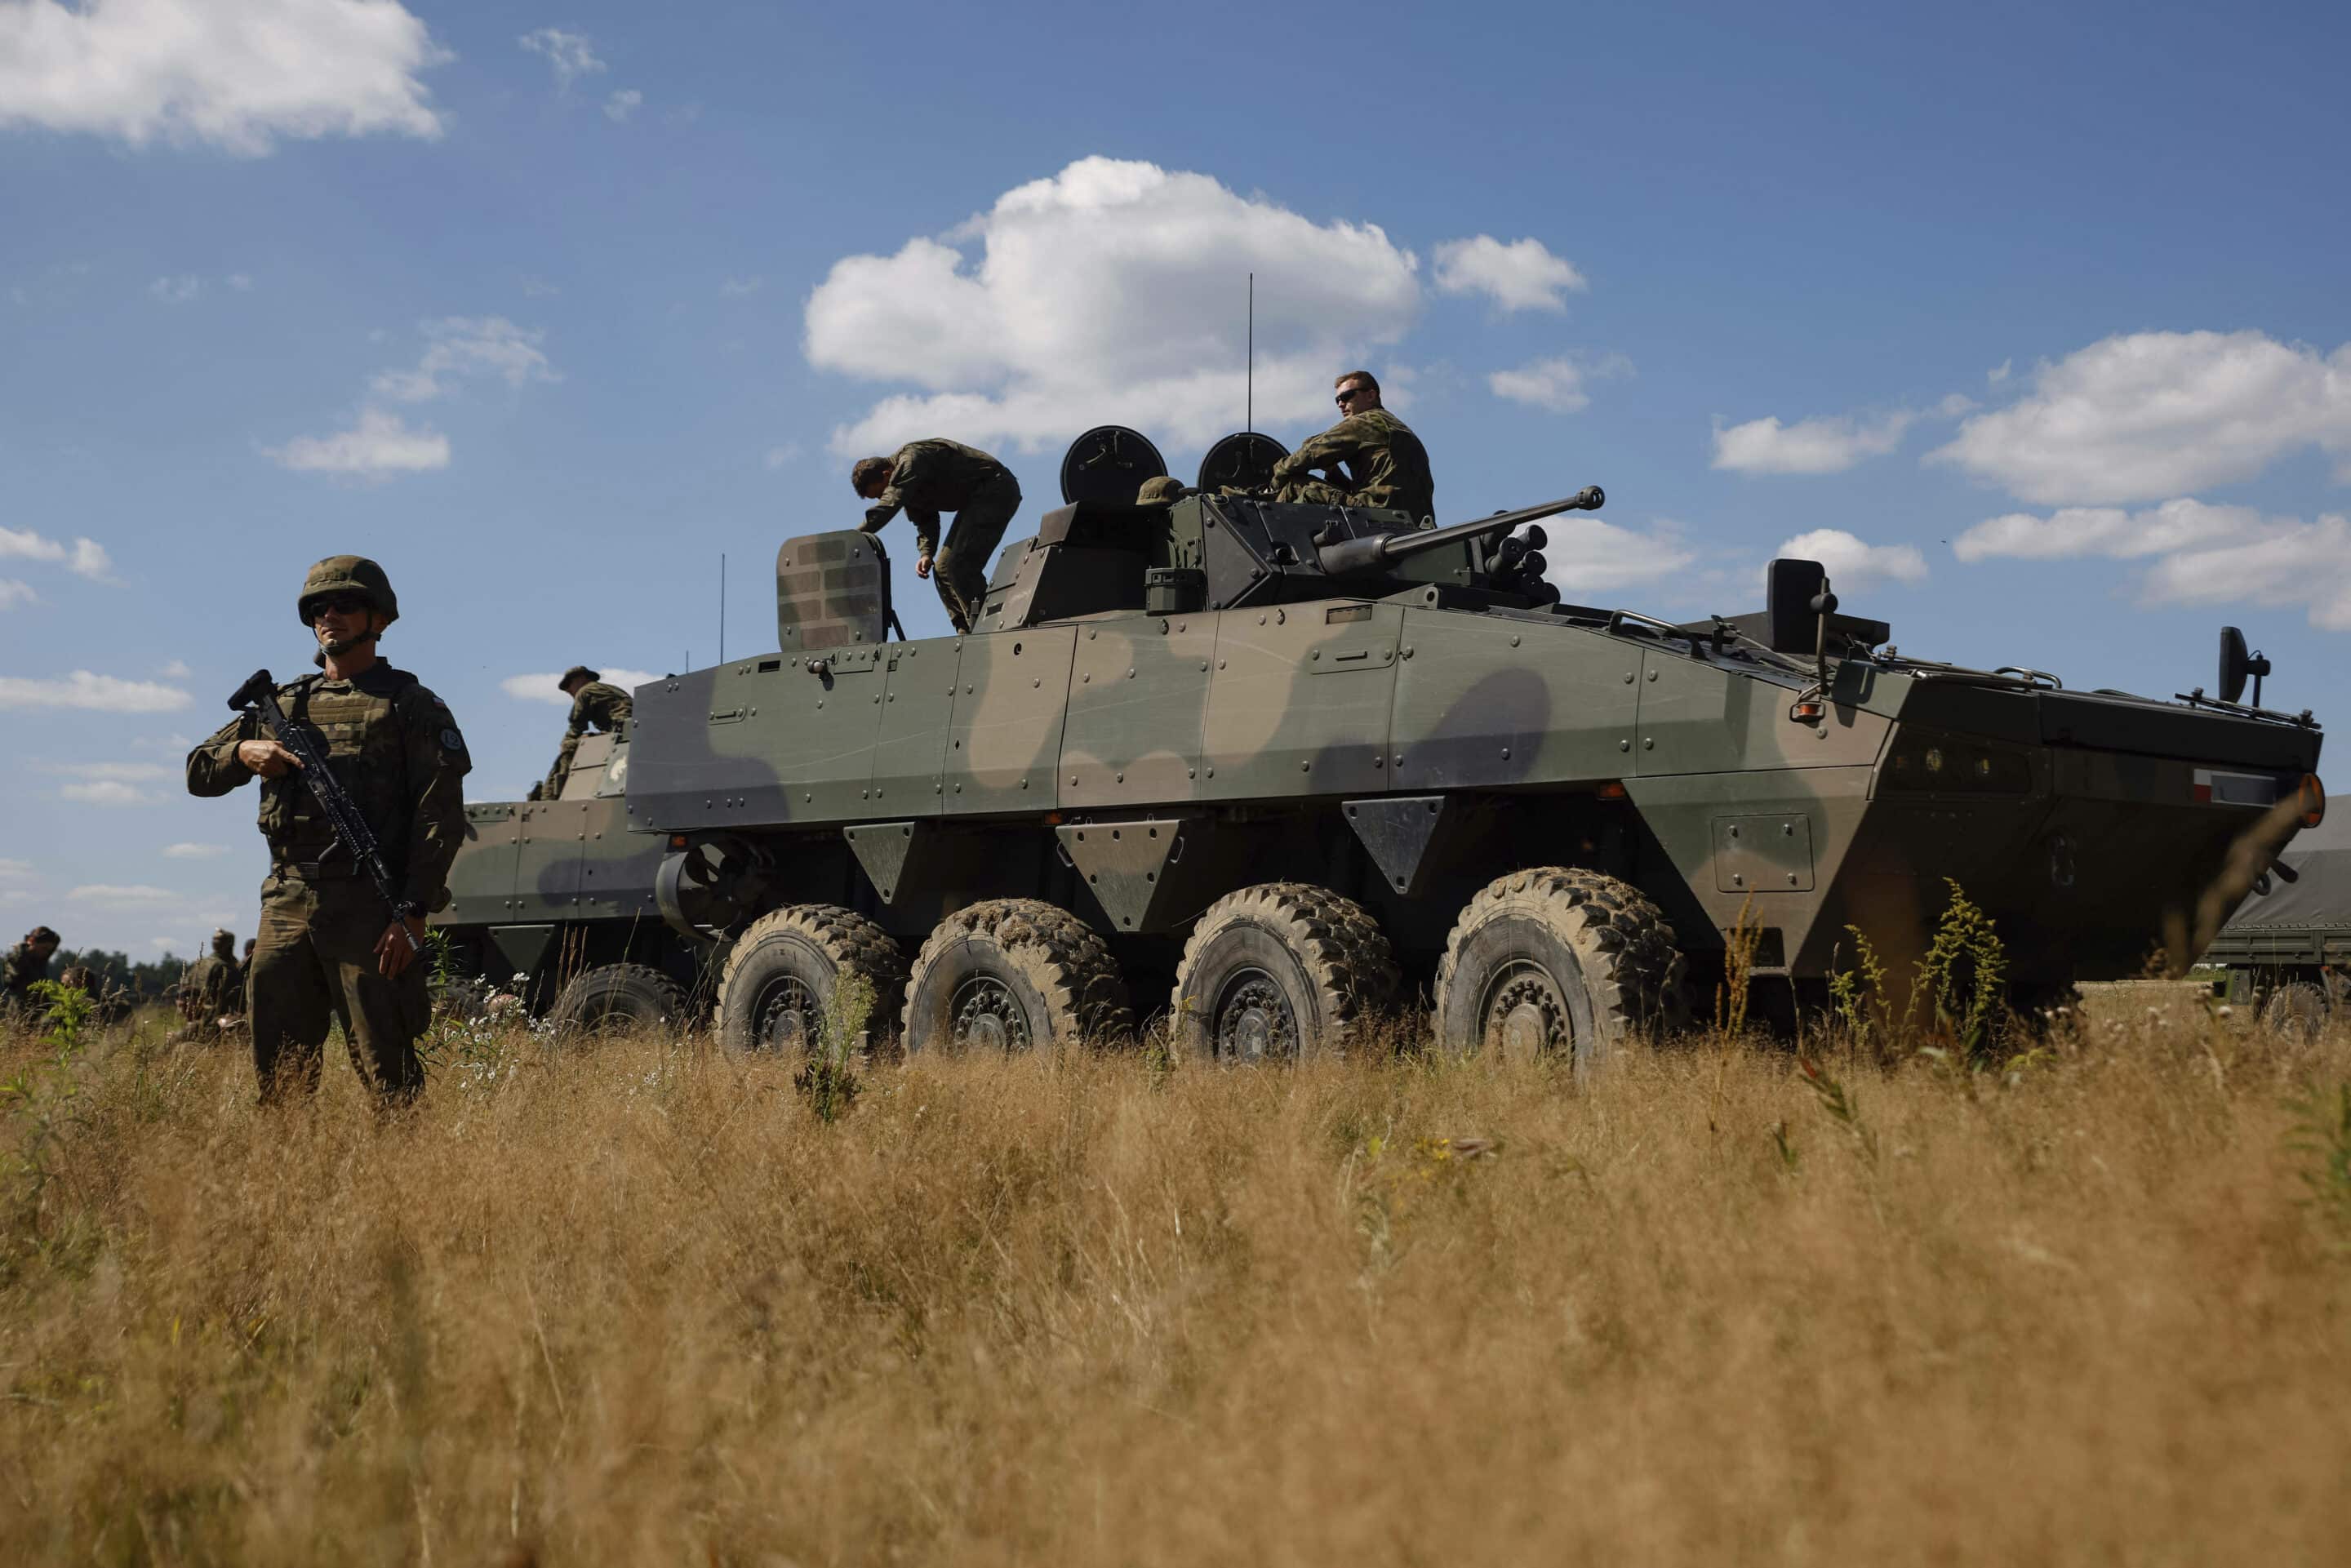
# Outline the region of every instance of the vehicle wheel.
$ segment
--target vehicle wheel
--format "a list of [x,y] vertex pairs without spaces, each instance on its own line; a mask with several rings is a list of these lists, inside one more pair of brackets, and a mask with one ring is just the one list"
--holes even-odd
[[1106,1046],[1129,1044],[1135,1027],[1125,985],[1103,939],[1075,915],[1042,901],[1017,898],[985,901],[951,915],[935,928],[914,961],[905,989],[904,1043],[909,1053],[924,1050],[1061,1051],[1081,1044]]
[[2296,1043],[2310,1043],[2325,1030],[2331,1011],[2325,992],[2318,985],[2308,981],[2294,981],[2277,988],[2263,1005],[2260,1016],[2262,1026],[2270,1033]]
[[1388,939],[1367,912],[1353,901],[1313,884],[1280,883],[1244,888],[1213,904],[1194,926],[1178,967],[1172,1002],[1174,1039],[1182,1050],[1202,1061],[1229,1063],[1288,1061],[1342,1048],[1348,1030],[1392,1003],[1399,976]]
[[636,964],[612,964],[583,971],[564,987],[549,1010],[548,1018],[560,1033],[579,1035],[614,1033],[681,1022],[686,1017],[684,993],[674,981],[656,969]]
[[775,910],[753,922],[731,946],[718,986],[717,1025],[720,1040],[733,1049],[799,1051],[821,1036],[842,975],[860,977],[870,990],[863,1020],[849,1019],[868,1040],[886,1040],[892,1030],[894,1002],[906,972],[903,955],[894,939],[876,923],[846,908],[824,904],[799,904]]
[[1655,904],[1630,885],[1599,873],[1561,866],[1515,872],[1490,883],[1469,903],[1453,929],[1437,978],[1435,1020],[1439,1042],[1457,1052],[1493,1049],[1510,1058],[1568,1055],[1580,1071],[1645,1030],[1671,1030],[1685,1022],[1684,957],[1677,948],[1675,934]]

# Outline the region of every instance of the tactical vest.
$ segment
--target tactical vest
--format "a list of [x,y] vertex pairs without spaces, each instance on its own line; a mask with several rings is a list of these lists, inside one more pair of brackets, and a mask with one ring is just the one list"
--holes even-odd
[[[373,832],[396,876],[401,870],[411,832],[414,794],[405,776],[408,752],[396,698],[418,681],[413,674],[379,665],[352,684],[329,682],[325,675],[309,675],[280,690],[279,701],[290,723],[308,728],[336,776]],[[258,824],[272,852],[273,865],[308,879],[359,875],[357,862],[336,840],[329,820],[294,768],[284,776],[263,779]]]

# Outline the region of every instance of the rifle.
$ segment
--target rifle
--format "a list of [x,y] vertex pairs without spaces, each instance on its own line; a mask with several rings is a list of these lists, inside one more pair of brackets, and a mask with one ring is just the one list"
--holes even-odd
[[423,946],[405,922],[412,914],[421,913],[401,897],[375,835],[331,769],[327,758],[306,731],[290,722],[277,701],[274,676],[265,668],[256,672],[227,700],[231,709],[256,714],[274,739],[295,755],[300,764],[299,776],[329,820],[337,837],[367,873],[390,910],[413,955],[423,956]]

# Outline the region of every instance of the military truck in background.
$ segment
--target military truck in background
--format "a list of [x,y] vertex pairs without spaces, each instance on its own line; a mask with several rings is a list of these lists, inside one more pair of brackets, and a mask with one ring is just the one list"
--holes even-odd
[[2298,835],[2254,884],[2202,956],[2203,964],[2227,971],[2217,991],[2233,1005],[2257,1007],[2262,1025],[2283,1033],[2315,1031],[2335,1018],[2351,1017],[2351,818],[2334,817]]
[[475,1000],[486,988],[511,989],[531,1013],[579,1030],[684,1019],[696,1009],[695,987],[707,976],[706,940],[688,939],[661,919],[654,894],[654,879],[665,852],[660,841],[631,831],[626,789],[630,747],[625,723],[620,733],[583,736],[558,798],[544,800],[467,803],[467,835],[449,875],[450,901],[429,920],[449,943],[462,998]]
[[851,530],[786,539],[777,557],[778,649],[639,686],[627,741],[550,807],[475,807],[484,861],[443,921],[533,977],[617,968],[679,986],[714,967],[717,1031],[738,1046],[789,1046],[822,1028],[846,975],[875,1000],[870,1028],[905,1047],[1045,1048],[1123,1038],[1153,1013],[1204,1060],[1290,1058],[1425,993],[1445,1044],[1585,1057],[1711,998],[1737,939],[1760,1005],[1819,1006],[1852,925],[1896,965],[1922,949],[1954,881],[1999,922],[2022,999],[2189,960],[2294,833],[2324,819],[2316,722],[2221,698],[2073,691],[2039,670],[1971,668],[1898,653],[1885,624],[1843,613],[1818,564],[1773,562],[1764,612],[1687,622],[1562,601],[1545,578],[1541,518],[1603,504],[1600,491],[1464,524],[1233,494],[1281,451],[1253,433],[1214,447],[1198,489],[1168,505],[1136,505],[1137,487],[1165,467],[1137,433],[1089,431],[1063,465],[1064,504],[998,557],[979,624],[960,637],[892,636],[889,571],[873,538]]

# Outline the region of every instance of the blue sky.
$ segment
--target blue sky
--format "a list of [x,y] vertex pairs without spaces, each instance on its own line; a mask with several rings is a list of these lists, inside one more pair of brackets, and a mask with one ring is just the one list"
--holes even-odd
[[[449,700],[473,741],[476,798],[513,797],[547,766],[562,711],[507,685],[575,663],[654,673],[715,655],[719,554],[728,556],[728,650],[770,645],[769,562],[784,536],[854,522],[848,459],[907,434],[957,434],[1005,455],[1038,514],[1054,502],[1061,448],[1091,423],[1134,423],[1188,476],[1207,439],[1239,425],[1242,280],[1258,270],[1258,424],[1292,444],[1325,423],[1330,376],[1365,363],[1429,444],[1447,518],[1605,485],[1604,523],[1554,528],[1553,568],[1571,597],[1681,615],[1754,607],[1761,563],[1792,540],[1832,561],[1849,608],[1891,620],[1907,652],[2164,694],[2208,682],[2217,626],[2236,622],[2278,662],[2270,700],[2335,716],[2351,644],[2351,229],[2342,8],[1475,7],[889,8],[392,4],[392,0],[0,0],[0,700],[10,731],[0,923],[57,925],[71,944],[188,952],[214,922],[249,933],[263,860],[250,799],[188,800],[177,766],[245,674],[308,657],[290,604],[309,560],[357,549],[385,562],[405,610],[384,651]],[[901,606],[915,635],[945,630],[898,524]]]

